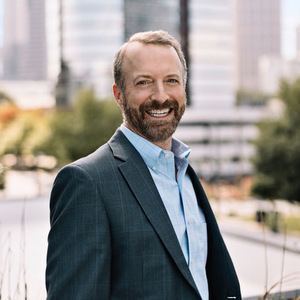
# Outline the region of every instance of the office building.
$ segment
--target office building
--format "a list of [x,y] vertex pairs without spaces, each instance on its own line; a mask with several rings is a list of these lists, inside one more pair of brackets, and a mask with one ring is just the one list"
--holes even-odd
[[166,31],[177,38],[179,38],[179,0],[154,0],[150,1],[130,0],[124,0],[124,35],[126,40],[133,34],[140,31],[159,30],[161,29]]
[[49,78],[55,78],[59,70],[59,61],[62,56],[70,71],[73,86],[86,85],[93,87],[97,95],[102,98],[111,96],[112,74],[111,64],[113,59],[114,54],[123,41],[123,23],[122,0],[112,0],[108,1],[102,0],[97,1],[91,0],[82,1],[80,0],[48,0],[47,6],[48,10],[47,27],[48,25],[48,47],[54,46],[56,50],[48,56],[48,64],[51,66],[48,73]]
[[296,46],[297,56],[300,57],[300,26],[298,26],[296,30]]
[[256,91],[260,89],[258,70],[258,63],[261,56],[265,55],[280,56],[280,0],[234,0],[235,15],[236,57],[236,89],[243,89],[245,90]]
[[43,80],[47,78],[46,47],[45,22],[45,4],[44,0],[4,0],[4,30],[3,53],[3,78],[10,80]]
[[190,53],[190,68],[189,72],[191,105],[202,109],[223,108],[230,108],[234,106],[234,70],[233,66],[234,50],[233,38],[232,34],[233,28],[233,18],[231,0],[222,0],[224,1],[214,0],[209,1],[203,0],[191,0],[189,3],[189,27],[190,33],[189,37]]

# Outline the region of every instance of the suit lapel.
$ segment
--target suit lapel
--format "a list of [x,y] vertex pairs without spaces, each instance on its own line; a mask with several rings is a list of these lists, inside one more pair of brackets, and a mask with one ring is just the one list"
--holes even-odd
[[116,158],[122,159],[124,163],[120,164],[119,169],[148,219],[183,275],[190,284],[198,291],[195,284],[183,254],[175,232],[154,182],[148,168],[139,154],[122,133],[118,130],[109,143],[109,144]]

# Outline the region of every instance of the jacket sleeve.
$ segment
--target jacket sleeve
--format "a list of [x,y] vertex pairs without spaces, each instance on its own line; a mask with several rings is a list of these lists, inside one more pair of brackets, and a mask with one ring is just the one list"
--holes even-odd
[[51,195],[50,204],[50,224],[51,226],[48,238],[48,244],[46,278],[47,300],[64,300],[68,299],[77,300],[86,300],[101,299],[105,300],[110,298],[110,277],[111,251],[109,227],[108,219],[103,205],[101,201],[99,182],[80,167],[73,164],[66,167],[60,171],[54,183]]

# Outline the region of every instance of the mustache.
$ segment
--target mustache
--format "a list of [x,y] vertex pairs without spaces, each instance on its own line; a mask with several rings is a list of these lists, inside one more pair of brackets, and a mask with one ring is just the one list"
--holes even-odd
[[178,105],[177,101],[171,100],[166,100],[166,101],[162,103],[156,100],[152,100],[154,101],[143,103],[140,107],[140,111],[144,111],[151,110],[155,109],[156,110],[169,108],[178,109],[179,105]]

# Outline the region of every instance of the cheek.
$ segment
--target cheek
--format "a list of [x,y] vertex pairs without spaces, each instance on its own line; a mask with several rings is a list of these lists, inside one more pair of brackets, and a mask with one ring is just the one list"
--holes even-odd
[[186,102],[186,95],[185,90],[181,89],[179,90],[175,93],[173,94],[174,96],[174,100],[175,98],[178,102],[178,103],[182,104]]
[[127,95],[126,100],[127,100],[127,104],[132,107],[138,107],[144,103],[146,102],[149,97],[146,92],[142,91],[132,91],[131,93]]

